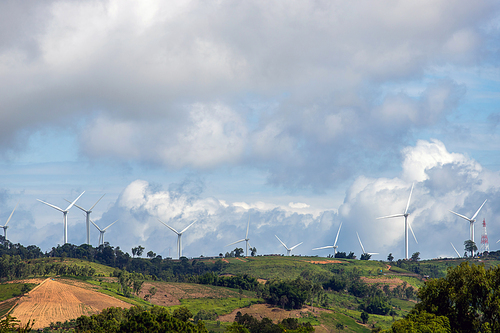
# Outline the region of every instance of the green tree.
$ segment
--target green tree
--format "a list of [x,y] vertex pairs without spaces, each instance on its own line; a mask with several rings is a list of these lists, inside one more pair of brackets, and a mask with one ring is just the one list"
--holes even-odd
[[150,251],[147,253],[147,257],[151,259],[155,258],[156,257],[156,253],[152,252],[154,251]]
[[464,243],[465,250],[466,252],[470,252],[472,258],[474,255],[474,254],[477,250],[478,249],[474,241],[470,240],[466,240]]
[[371,257],[371,255],[367,253],[363,253],[360,258],[360,260],[369,260]]
[[412,254],[411,259],[411,260],[415,262],[419,260],[420,258],[419,259],[420,252],[416,252]]
[[450,333],[451,331],[450,323],[448,318],[444,316],[437,316],[433,314],[430,314],[424,311],[419,312],[412,312],[404,318],[397,321],[393,323],[391,333],[416,333],[431,332]]
[[254,248],[250,248],[251,252],[251,256],[255,256],[257,254],[257,250],[256,247],[252,247]]
[[234,256],[236,257],[240,257],[244,252],[245,251],[241,248],[235,248],[234,251]]
[[186,322],[190,319],[188,318],[192,318],[193,316],[191,312],[187,307],[183,306],[180,307],[174,310],[172,315],[173,317],[185,322]]
[[479,266],[463,262],[457,267],[449,268],[446,277],[428,280],[423,287],[419,289],[418,296],[422,301],[415,306],[415,311],[420,312],[424,311],[439,317],[443,316],[448,317],[452,332],[500,332],[500,266],[495,266],[486,270],[483,265]]
[[361,314],[361,319],[363,324],[366,324],[368,322],[369,316],[367,312],[365,311],[364,310]]
[[389,262],[393,262],[394,258],[392,254],[393,253],[389,253],[389,254],[387,258],[387,259]]

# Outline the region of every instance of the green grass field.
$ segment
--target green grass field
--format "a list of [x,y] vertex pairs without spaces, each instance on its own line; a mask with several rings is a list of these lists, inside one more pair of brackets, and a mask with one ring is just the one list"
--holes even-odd
[[[14,297],[21,296],[22,294],[22,289],[25,284],[26,283],[8,283],[6,284],[1,284],[0,287],[0,301],[3,301]],[[30,290],[37,286],[37,284],[32,283],[28,283],[26,284],[30,289]]]
[[253,304],[257,304],[262,303],[262,300],[255,298],[225,298],[221,299],[207,298],[194,298],[190,299],[181,299],[181,305],[178,305],[167,307],[172,311],[182,306],[187,307],[191,312],[194,315],[201,310],[212,310],[219,315],[229,314],[236,309],[250,306]]

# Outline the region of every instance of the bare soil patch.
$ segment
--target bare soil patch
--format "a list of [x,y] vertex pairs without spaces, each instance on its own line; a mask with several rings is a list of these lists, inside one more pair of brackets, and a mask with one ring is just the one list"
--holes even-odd
[[391,290],[404,283],[404,281],[398,278],[388,278],[384,277],[374,278],[361,277],[362,281],[368,284],[376,284],[376,283],[389,285],[389,286]]
[[[248,314],[260,320],[266,317],[270,319],[275,323],[287,318],[299,318],[303,316],[307,316],[308,314],[313,313],[311,307],[307,306],[301,309],[295,310],[285,310],[280,308],[274,307],[268,304],[254,304],[247,308],[242,308],[234,310],[232,313],[225,315],[219,316],[218,320],[225,322],[233,322],[235,318],[238,311],[242,314]],[[314,308],[314,313],[323,312],[325,311],[332,312],[329,310]]]
[[180,305],[180,299],[201,298],[216,298],[239,297],[239,294],[227,289],[195,284],[181,283],[155,282],[144,282],[144,283],[139,296],[142,298],[149,293],[149,289],[154,286],[157,290],[155,295],[148,300],[155,305],[165,306]]
[[51,322],[64,321],[76,318],[82,315],[89,315],[99,313],[104,309],[110,307],[115,307],[130,308],[132,305],[117,299],[89,289],[71,285],[50,279],[46,279],[45,281],[20,299],[17,306],[14,309],[11,314],[24,324],[31,320],[35,320],[34,329],[43,328],[49,326]]
[[323,261],[308,261],[309,263],[318,264],[329,264],[338,263],[342,263],[341,261],[335,260],[325,260]]

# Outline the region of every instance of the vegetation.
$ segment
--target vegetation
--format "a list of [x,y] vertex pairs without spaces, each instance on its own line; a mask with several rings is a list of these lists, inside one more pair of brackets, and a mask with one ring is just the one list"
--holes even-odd
[[243,327],[247,329],[251,333],[276,333],[287,332],[291,333],[314,332],[314,329],[310,323],[301,324],[297,319],[293,318],[289,318],[285,319],[279,323],[275,324],[268,318],[264,318],[260,321],[257,319],[247,314],[242,315],[240,311],[236,315],[234,325],[230,326],[226,332],[233,332],[237,329]]

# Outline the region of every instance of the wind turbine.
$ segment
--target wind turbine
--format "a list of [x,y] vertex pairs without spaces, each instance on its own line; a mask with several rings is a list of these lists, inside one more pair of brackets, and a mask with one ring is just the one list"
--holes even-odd
[[7,230],[8,226],[7,225],[9,222],[20,201],[21,200],[19,200],[9,217],[7,221],[4,226],[0,226],[0,227],[4,229],[4,240],[7,241]]
[[342,225],[342,221],[341,223],[338,230],[335,240],[334,245],[319,247],[320,248],[315,248],[312,250],[316,250],[332,248],[334,249],[334,256],[337,252],[337,250],[338,246],[336,245]]
[[461,257],[460,254],[451,242],[450,243],[455,251],[459,259]]
[[56,206],[38,199],[37,200],[53,208],[62,212],[63,214],[64,235],[64,244],[68,243],[67,242],[67,214],[69,210],[85,192],[85,191],[79,196],[64,210]]
[[[86,221],[87,239],[87,244],[90,245],[90,229],[89,224],[90,218],[90,214],[97,203],[103,198],[105,194],[104,195],[99,198],[99,199],[90,209],[86,210],[80,206],[76,204],[74,204],[74,206],[80,209],[84,212],[86,213]],[[68,200],[65,201],[69,202]]]
[[180,232],[177,231],[173,228],[162,221],[158,219],[159,223],[160,222],[170,229],[175,233],[178,235],[177,245],[178,257],[180,259],[182,255],[182,246],[181,237],[184,232],[193,225],[196,221],[193,222],[185,228]]
[[302,244],[303,242],[300,243],[290,248],[289,248],[285,245],[286,244],[282,242],[276,234],[275,236],[284,247],[286,248],[287,252],[287,256],[290,256],[291,255],[291,251],[295,248]]
[[248,217],[248,221],[246,234],[245,238],[234,242],[227,245],[225,246],[228,246],[236,244],[240,242],[245,241],[246,243],[246,255],[248,258],[248,252],[249,240],[248,236],[249,228],[250,214]]
[[92,224],[98,229],[100,233],[99,238],[98,246],[103,245],[104,245],[104,234],[109,227],[110,227],[117,222],[119,221],[117,220],[109,225],[103,229],[101,229],[90,219],[89,219]]
[[378,253],[370,253],[366,252],[360,239],[358,232],[356,232],[358,239],[359,242],[362,249],[362,253],[364,254],[373,255],[380,254]]
[[[470,222],[470,240],[474,242],[474,222],[476,221],[475,219],[477,216],[479,212],[486,202],[488,200],[486,199],[476,212],[472,217],[473,218],[469,218],[463,215],[462,215],[450,210],[450,212]],[[474,256],[474,251],[472,251],[472,256]]]
[[408,228],[410,229],[417,244],[418,244],[418,242],[414,233],[408,221],[408,217],[409,215],[408,210],[412,193],[414,185],[413,183],[412,185],[406,208],[403,214],[396,214],[387,216],[379,217],[376,219],[381,219],[399,217],[404,217],[405,219],[405,259],[407,260],[409,259],[408,238]]

